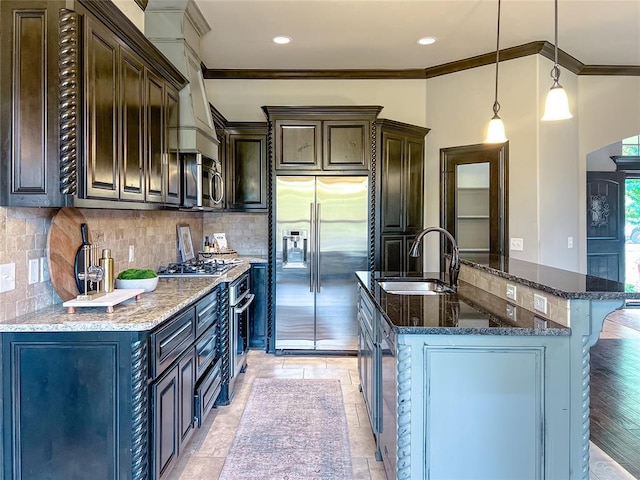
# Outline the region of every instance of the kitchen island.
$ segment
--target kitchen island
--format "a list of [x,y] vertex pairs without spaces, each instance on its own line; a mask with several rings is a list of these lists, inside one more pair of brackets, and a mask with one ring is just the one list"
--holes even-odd
[[160,279],[156,290],[115,306],[113,313],[107,313],[104,307],[81,308],[70,314],[59,304],[0,323],[2,379],[1,390],[2,426],[0,469],[3,478],[39,479],[44,478],[84,479],[88,478],[123,479],[161,479],[169,473],[192,434],[211,408],[228,378],[230,344],[227,285],[249,270],[251,262],[245,261],[218,277]]
[[[624,305],[625,298],[637,298],[637,294],[625,293],[622,284],[521,261],[491,258],[482,263],[463,259],[457,292],[426,295],[401,295],[389,293],[381,287],[381,280],[398,280],[398,273],[361,272],[357,274],[360,291],[359,316],[360,320],[359,365],[361,382],[378,449],[390,479],[589,479],[589,347],[596,342],[606,315]],[[440,277],[436,272],[423,277]]]

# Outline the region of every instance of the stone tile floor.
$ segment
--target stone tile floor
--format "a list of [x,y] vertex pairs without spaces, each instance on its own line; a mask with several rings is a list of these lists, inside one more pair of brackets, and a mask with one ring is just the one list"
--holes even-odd
[[[211,413],[202,428],[196,431],[169,477],[170,480],[217,480],[232,442],[254,379],[260,377],[283,378],[336,378],[341,381],[351,445],[354,480],[386,480],[383,464],[375,460],[375,442],[368,423],[368,419],[358,380],[357,361],[355,357],[285,356],[276,356],[257,351],[250,351],[248,359],[248,367],[245,374],[241,374],[236,384],[236,393],[231,405],[217,408]],[[590,480],[631,480],[634,478],[615,463],[603,452],[592,444],[591,449],[591,467]]]

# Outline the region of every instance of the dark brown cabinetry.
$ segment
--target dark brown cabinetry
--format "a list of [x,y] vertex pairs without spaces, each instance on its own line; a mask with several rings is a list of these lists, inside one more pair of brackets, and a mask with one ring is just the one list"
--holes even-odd
[[220,144],[220,154],[223,164],[225,189],[224,200],[225,209],[229,211],[242,211],[258,213],[267,212],[268,192],[268,165],[267,142],[268,128],[266,122],[230,122],[214,107],[210,105],[211,112]]
[[376,171],[376,198],[375,270],[402,272],[422,272],[422,260],[409,257],[408,252],[413,239],[423,229],[424,196],[424,139],[429,129],[386,119],[379,119],[376,123],[377,129],[378,163]]
[[306,174],[358,172],[368,172],[371,164],[371,127],[382,107],[376,106],[360,106],[346,107],[338,106],[294,107],[266,106],[262,108],[272,124],[272,135],[274,146],[274,169],[283,173],[295,171]]
[[228,210],[254,211],[252,212],[267,211],[267,177],[268,165],[266,144],[267,140],[267,127],[265,123],[230,123],[226,131],[226,187],[227,199],[226,206]]
[[179,204],[180,194],[177,158],[177,91],[136,54],[124,45],[121,39],[98,20],[89,15],[85,15],[84,57],[85,61],[84,87],[86,92],[87,106],[85,113],[86,134],[84,145],[85,170],[84,177],[85,194],[79,197],[89,199],[130,201],[160,204]]
[[62,1],[23,0],[0,3],[1,14],[0,40],[7,48],[0,52],[0,61],[9,66],[0,72],[0,153],[2,160],[0,171],[0,205],[17,206],[61,206],[68,205],[113,207],[115,200],[132,208],[157,208],[162,205],[180,203],[177,155],[177,132],[171,129],[177,122],[177,92],[187,81],[158,51],[112,2],[88,0]]
[[57,47],[59,35],[59,26],[58,9],[64,6],[64,2],[44,0],[36,1],[11,1],[3,0],[0,4],[0,60],[2,67],[0,71],[0,206],[63,206],[67,200],[60,192],[60,176],[58,172],[59,142],[59,68]]

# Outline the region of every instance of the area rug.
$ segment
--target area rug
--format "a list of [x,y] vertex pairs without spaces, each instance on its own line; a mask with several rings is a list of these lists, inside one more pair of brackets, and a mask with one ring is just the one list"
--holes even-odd
[[339,380],[293,379],[271,379],[257,378],[254,383],[237,431],[219,479],[224,480],[352,480],[353,476],[347,422]]

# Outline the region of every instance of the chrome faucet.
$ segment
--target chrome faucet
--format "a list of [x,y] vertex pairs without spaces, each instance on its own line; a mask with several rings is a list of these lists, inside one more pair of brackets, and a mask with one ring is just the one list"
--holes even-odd
[[445,229],[438,227],[428,227],[419,233],[411,247],[409,255],[413,257],[418,257],[420,254],[419,247],[424,236],[428,233],[434,231],[442,233],[450,240],[452,247],[452,253],[449,268],[449,283],[452,288],[457,288],[458,278],[460,269],[459,250],[455,238]]

